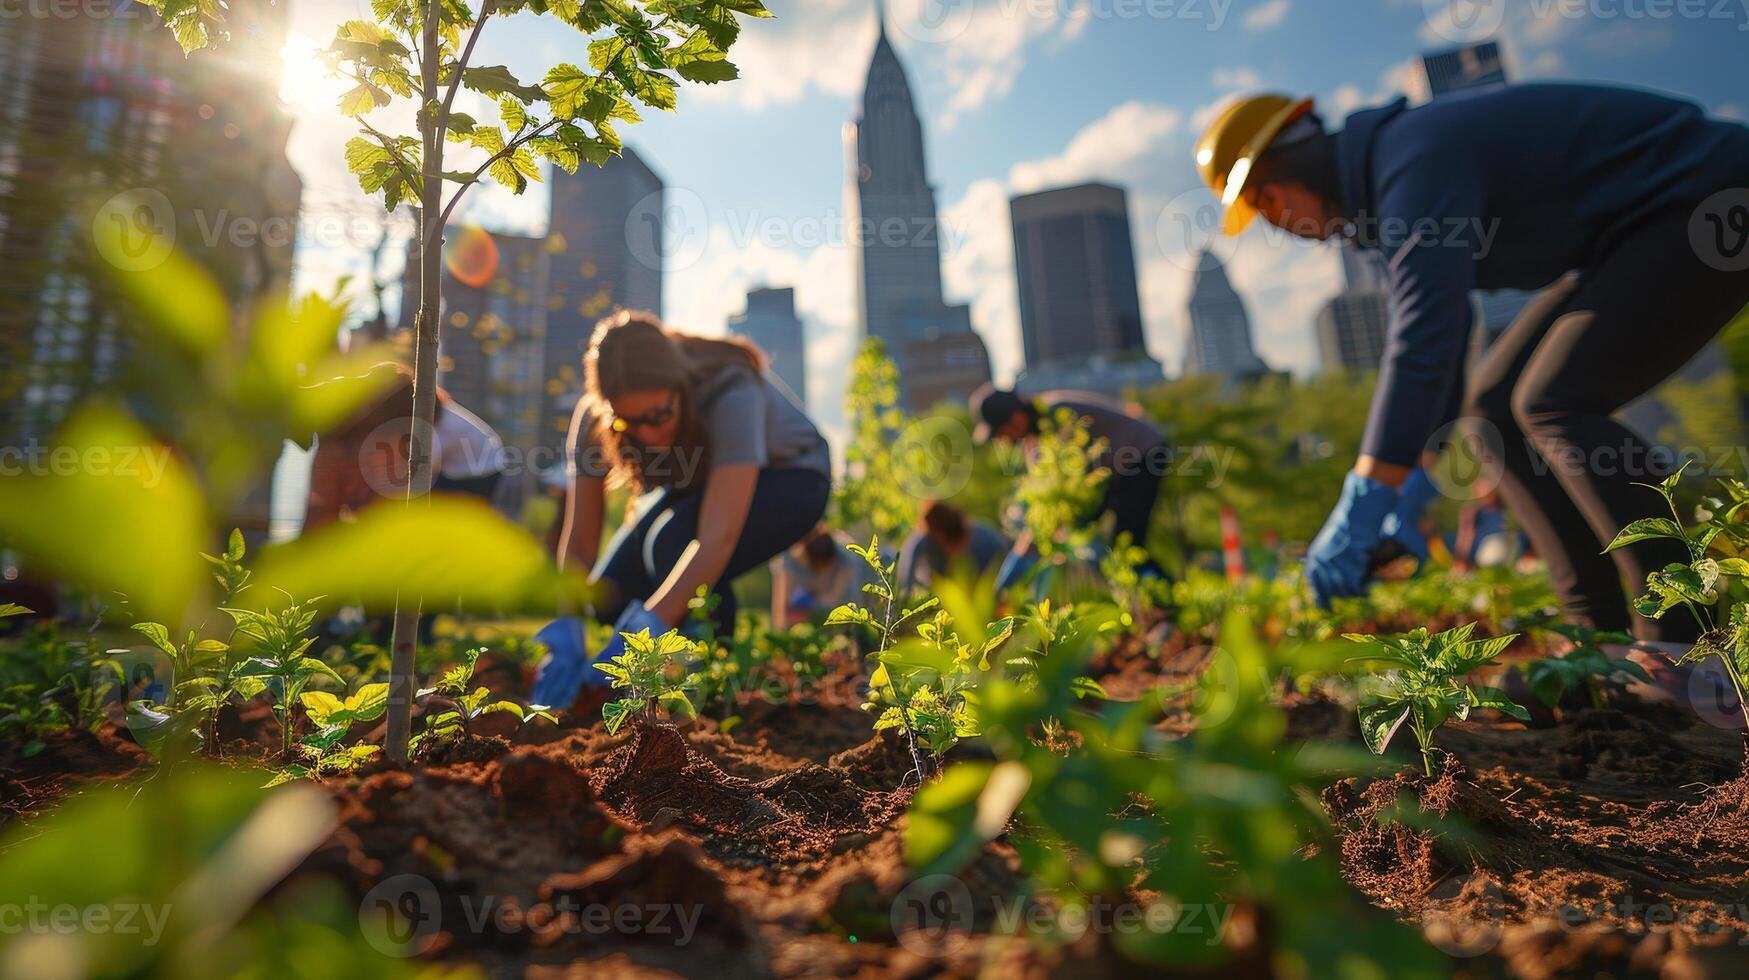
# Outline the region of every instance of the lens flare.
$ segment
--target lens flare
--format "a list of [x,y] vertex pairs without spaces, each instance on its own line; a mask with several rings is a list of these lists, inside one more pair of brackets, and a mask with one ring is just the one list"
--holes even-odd
[[488,284],[496,274],[500,262],[499,250],[492,236],[478,226],[470,226],[445,241],[443,255],[445,266],[456,281],[470,287],[479,288]]

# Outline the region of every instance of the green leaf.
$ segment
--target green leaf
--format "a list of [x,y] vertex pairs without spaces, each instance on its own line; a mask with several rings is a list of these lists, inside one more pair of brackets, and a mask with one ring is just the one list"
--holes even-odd
[[736,67],[727,60],[726,54],[711,37],[708,29],[698,29],[668,55],[668,63],[685,79],[696,82],[711,84],[734,80],[739,76]]
[[34,614],[34,610],[18,604],[8,602],[6,603],[0,603],[0,619],[24,615]]
[[493,97],[511,95],[525,103],[546,98],[545,92],[538,86],[524,85],[506,65],[468,67],[463,71],[462,82],[464,87],[476,92]]
[[966,762],[948,768],[938,779],[922,787],[914,797],[904,831],[905,856],[910,867],[928,873],[952,873],[960,870],[978,853],[985,842],[972,832],[978,816],[978,803],[996,767],[988,763]]
[[167,628],[162,624],[151,622],[141,622],[132,625],[132,629],[146,637],[150,641],[159,649],[173,658],[180,656],[180,652],[169,636]]
[[1358,715],[1363,739],[1368,748],[1376,755],[1382,755],[1393,737],[1407,718],[1412,707],[1408,702],[1371,696],[1362,699],[1358,707]]
[[1669,539],[1686,540],[1682,530],[1673,520],[1665,518],[1645,518],[1631,522],[1622,529],[1604,551],[1604,554],[1641,541],[1655,539]]
[[300,698],[306,714],[316,727],[326,727],[330,722],[330,718],[344,709],[344,702],[334,695],[326,692],[304,692]]
[[631,705],[626,701],[614,701],[603,704],[602,711],[604,726],[609,734],[616,734],[633,711]]
[[1109,696],[1105,689],[1096,681],[1092,678],[1083,676],[1072,679],[1070,683],[1070,691],[1078,698],[1096,698],[1102,700],[1108,700]]
[[1482,686],[1473,686],[1467,689],[1471,706],[1494,710],[1508,715],[1520,721],[1528,722],[1531,718],[1528,710],[1514,701],[1501,689]]
[[0,475],[0,538],[35,562],[46,575],[97,594],[124,593],[143,616],[166,622],[180,621],[202,589],[208,575],[198,554],[207,537],[205,494],[179,457],[119,410],[99,403],[78,410],[55,440],[55,451],[85,462],[73,470]]
[[369,610],[392,610],[400,593],[442,597],[447,607],[479,610],[554,609],[562,594],[581,601],[589,594],[580,577],[560,575],[552,566],[545,549],[527,530],[510,522],[481,500],[438,496],[413,509],[388,499],[361,510],[355,522],[325,526],[262,554],[254,575],[264,597],[276,588],[292,595],[334,594],[352,596]]
[[685,691],[673,690],[661,693],[658,697],[658,703],[671,712],[690,718],[697,718],[696,709]]

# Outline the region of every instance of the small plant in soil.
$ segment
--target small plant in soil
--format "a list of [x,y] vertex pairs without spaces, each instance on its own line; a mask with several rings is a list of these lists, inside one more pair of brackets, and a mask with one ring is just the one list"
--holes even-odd
[[1725,497],[1704,497],[1693,528],[1685,528],[1674,496],[1687,464],[1657,485],[1645,485],[1663,497],[1673,518],[1646,518],[1628,523],[1605,550],[1609,552],[1644,540],[1665,539],[1683,542],[1689,552],[1689,563],[1671,563],[1647,576],[1646,591],[1635,603],[1639,615],[1658,620],[1679,607],[1687,610],[1703,630],[1699,642],[1677,660],[1678,665],[1695,665],[1715,658],[1731,682],[1746,725],[1746,751],[1749,755],[1749,653],[1749,557],[1749,525],[1742,519],[1749,510],[1749,486],[1735,479],[1720,479]]
[[1451,718],[1466,719],[1474,708],[1497,710],[1521,721],[1529,721],[1529,712],[1497,688],[1469,685],[1465,679],[1470,672],[1495,663],[1498,656],[1516,639],[1516,634],[1482,640],[1471,639],[1476,624],[1472,623],[1432,635],[1424,628],[1390,638],[1346,633],[1348,639],[1371,647],[1368,655],[1350,661],[1367,664],[1379,671],[1358,705],[1359,722],[1366,745],[1374,754],[1382,754],[1406,720],[1419,745],[1425,775],[1433,777],[1433,737],[1438,728]]
[[344,738],[355,724],[375,722],[385,714],[389,687],[387,683],[365,683],[353,694],[344,697],[321,691],[306,691],[299,698],[314,731],[299,740],[296,750],[304,761],[289,765],[278,771],[265,786],[270,787],[297,779],[349,773],[381,752],[381,746],[365,744],[345,745]]
[[[59,637],[52,625],[44,624],[25,633],[19,648],[0,658],[0,742],[22,745],[24,758],[36,755],[45,747],[44,737],[68,728],[95,730],[105,718],[103,706],[113,692],[126,684],[120,665],[110,657],[95,652],[95,643],[71,643]],[[0,619],[31,614],[32,610],[17,604],[0,603]]]
[[1546,706],[1555,708],[1570,690],[1582,690],[1589,704],[1595,708],[1602,708],[1610,696],[1620,692],[1631,681],[1649,681],[1647,673],[1635,662],[1611,658],[1602,648],[1603,644],[1630,644],[1633,638],[1626,633],[1602,632],[1577,624],[1555,624],[1550,629],[1571,641],[1572,648],[1560,656],[1537,660],[1518,667],[1532,693]]
[[557,715],[544,709],[530,708],[509,699],[494,699],[488,687],[474,685],[473,680],[478,661],[483,652],[482,648],[471,648],[464,653],[462,662],[446,670],[434,685],[417,691],[415,699],[424,709],[422,730],[409,738],[409,754],[421,746],[471,736],[473,721],[487,714],[500,713],[513,715],[523,725],[538,717],[556,723]]
[[659,722],[658,709],[690,718],[696,717],[696,709],[688,693],[689,681],[683,667],[682,658],[699,654],[698,645],[675,629],[652,638],[647,629],[634,633],[622,633],[626,651],[607,662],[594,664],[595,668],[608,675],[614,688],[626,691],[625,695],[604,705],[602,711],[604,724],[610,734],[617,733],[629,718],[645,726],[654,726]]
[[[863,585],[863,591],[881,602],[881,613],[851,601],[830,611],[825,626],[853,625],[869,629],[878,639],[873,655],[868,700],[863,706],[864,710],[880,712],[880,720],[903,731],[914,766],[914,774],[920,782],[930,771],[921,752],[918,725],[911,702],[928,683],[921,671],[939,668],[939,655],[925,657],[917,669],[910,669],[907,655],[887,656],[905,629],[941,604],[938,597],[930,596],[913,606],[901,608],[895,579],[896,563],[883,562],[879,549],[879,537],[875,534],[866,548],[852,543],[847,549],[866,563],[877,580]],[[952,717],[955,708],[940,701],[940,691],[933,691],[922,706],[933,716]],[[894,660],[899,683],[895,683],[894,671],[887,670],[888,660]]]
[[344,688],[344,681],[325,661],[307,654],[315,638],[307,635],[314,622],[318,599],[296,601],[287,596],[281,606],[263,611],[229,608],[224,610],[237,623],[232,645],[243,647],[250,655],[236,668],[235,677],[258,678],[274,699],[273,711],[281,730],[281,757],[292,755],[294,709],[301,704],[301,695],[317,679],[322,677]]

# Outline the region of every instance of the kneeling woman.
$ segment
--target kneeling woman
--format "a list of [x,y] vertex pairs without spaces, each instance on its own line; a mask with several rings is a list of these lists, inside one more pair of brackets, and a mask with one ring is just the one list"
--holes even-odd
[[[736,607],[730,583],[798,542],[823,516],[831,490],[828,444],[791,395],[767,374],[764,355],[746,341],[692,336],[665,328],[652,314],[627,311],[599,323],[585,358],[586,390],[573,417],[569,439],[570,466],[558,558],[562,566],[587,568],[595,588],[594,616],[615,622],[615,638],[596,660],[617,655],[622,645],[618,633],[649,629],[653,635],[683,623],[689,600],[704,585],[720,597],[715,616],[719,630],[732,629]],[[606,680],[591,667],[574,620],[565,636],[543,635],[550,651],[537,676],[533,700],[545,705],[569,706],[583,684]],[[624,485],[642,495],[599,561],[607,488]]]

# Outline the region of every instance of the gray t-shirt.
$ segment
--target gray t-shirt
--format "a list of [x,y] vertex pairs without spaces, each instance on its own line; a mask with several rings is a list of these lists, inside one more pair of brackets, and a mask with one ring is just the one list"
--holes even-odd
[[[770,373],[733,365],[722,368],[699,384],[695,399],[703,422],[706,456],[710,467],[751,464],[766,468],[805,468],[830,476],[831,468],[829,446],[788,389]],[[595,440],[592,412],[586,398],[579,401],[567,443],[571,473],[603,479],[611,471],[613,462]],[[652,450],[644,462],[645,477],[651,486],[691,485],[701,460],[687,458],[681,451]]]
[[1106,439],[1108,448],[1101,464],[1111,468],[1114,457],[1125,462],[1142,459],[1148,452],[1165,444],[1166,436],[1150,422],[1125,412],[1122,406],[1101,395],[1092,392],[1071,390],[1046,391],[1036,397],[1052,415],[1060,408],[1067,408],[1085,420],[1090,435],[1095,439]]
[[[926,532],[919,531],[913,533],[903,546],[896,570],[897,580],[906,588],[927,586],[935,576],[946,571],[949,563],[947,554]],[[973,521],[968,529],[968,547],[964,557],[980,575],[1009,551],[1011,543],[999,531],[980,521]]]

